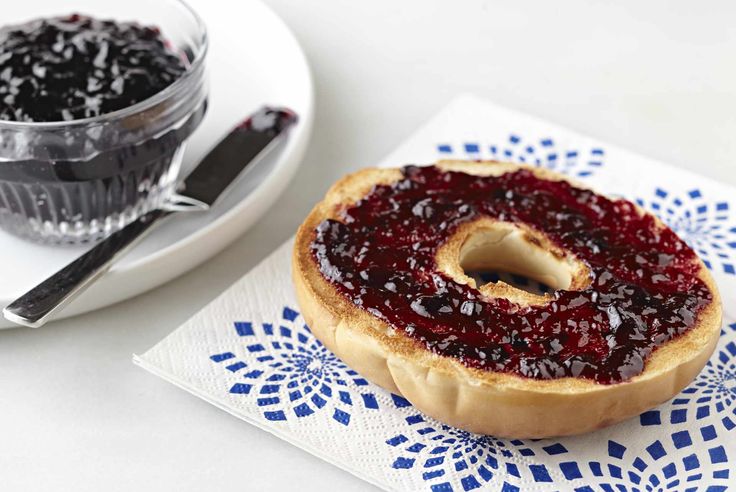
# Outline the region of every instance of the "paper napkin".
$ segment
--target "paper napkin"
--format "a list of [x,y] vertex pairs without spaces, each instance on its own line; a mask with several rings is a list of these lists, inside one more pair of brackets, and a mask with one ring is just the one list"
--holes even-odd
[[599,191],[631,199],[658,215],[696,250],[714,274],[724,299],[724,323],[720,343],[710,362],[693,383],[672,401],[619,425],[578,437],[537,440],[511,440],[473,434],[441,424],[413,408],[410,403],[369,383],[322,346],[310,332],[299,313],[290,280],[290,240],[180,328],[134,361],[142,367],[244,420],[385,489],[417,491],[524,490],[628,491],[647,490],[723,491],[736,482],[736,318],[732,302],[736,285],[736,189],[581,135],[561,127],[469,96],[459,97],[385,160],[384,164],[429,163],[441,158],[493,158],[551,168],[586,182]]

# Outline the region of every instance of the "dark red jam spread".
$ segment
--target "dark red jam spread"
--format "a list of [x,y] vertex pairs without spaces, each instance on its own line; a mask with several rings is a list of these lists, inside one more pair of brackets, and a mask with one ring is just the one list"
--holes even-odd
[[0,120],[32,122],[65,121],[96,116],[128,107],[150,97],[170,85],[186,71],[185,59],[171,50],[157,28],[142,26],[136,23],[99,20],[77,14],[69,16],[34,20],[22,25],[3,27],[0,31]]
[[[699,265],[693,251],[669,229],[661,229],[650,215],[640,216],[631,202],[609,199],[563,182],[542,180],[526,169],[496,177],[481,177],[459,172],[444,172],[434,167],[404,167],[403,178],[391,185],[379,185],[355,205],[345,210],[339,220],[326,219],[318,227],[311,248],[323,276],[353,303],[425,345],[432,352],[456,358],[469,367],[512,373],[535,379],[582,377],[606,384],[621,382],[642,373],[647,356],[657,347],[689,330],[696,322],[699,312],[713,300],[711,292],[697,276]],[[553,243],[570,252],[590,268],[590,286],[582,290],[554,290],[546,306],[522,306],[502,298],[488,298],[472,287],[458,283],[436,270],[435,253],[459,225],[483,216],[514,223],[523,223],[545,234]]]

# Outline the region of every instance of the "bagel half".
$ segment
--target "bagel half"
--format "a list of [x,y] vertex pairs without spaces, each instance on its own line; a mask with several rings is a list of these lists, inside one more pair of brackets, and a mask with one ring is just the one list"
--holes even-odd
[[[624,382],[604,385],[585,378],[531,379],[516,374],[469,368],[455,358],[432,353],[419,342],[356,306],[324,278],[310,250],[317,226],[327,218],[337,219],[342,210],[360,200],[378,184],[390,184],[402,178],[400,169],[365,169],[345,177],[333,185],[323,200],[315,206],[297,232],[293,253],[293,277],[298,301],[305,319],[315,336],[346,363],[374,383],[409,400],[417,409],[438,420],[472,432],[510,438],[538,438],[586,433],[627,419],[670,399],[685,387],[705,365],[718,340],[721,323],[721,301],[713,278],[700,260],[697,275],[712,293],[712,301],[699,312],[696,323],[682,335],[662,344],[647,357],[643,372]],[[475,285],[460,266],[462,259],[483,267],[482,255],[474,260],[467,243],[470,237],[484,237],[476,232],[485,227],[489,235],[504,233],[481,221],[458,228],[438,251],[436,261],[438,269],[460,283]],[[575,288],[586,284],[585,267],[573,261],[566,267],[555,270],[555,261],[545,256],[556,247],[544,242],[543,236],[532,245],[522,237],[513,248],[551,272],[547,283]],[[478,175],[498,175],[523,168],[516,164],[489,162],[441,161],[436,167]],[[545,301],[539,297],[499,282],[479,288],[484,295],[508,298],[523,305]],[[543,169],[526,167],[541,179],[561,181],[569,178]]]

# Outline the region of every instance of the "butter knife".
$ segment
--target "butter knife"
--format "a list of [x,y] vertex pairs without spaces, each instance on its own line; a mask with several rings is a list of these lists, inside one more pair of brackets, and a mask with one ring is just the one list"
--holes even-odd
[[14,323],[35,328],[43,325],[106,272],[116,260],[125,254],[159,222],[170,215],[184,212],[205,211],[211,208],[244,171],[266,154],[297,120],[296,113],[286,108],[265,106],[247,118],[220,141],[179,185],[176,193],[159,208],[147,213],[118,231],[108,236],[82,255],[4,308],[2,313],[6,319]]

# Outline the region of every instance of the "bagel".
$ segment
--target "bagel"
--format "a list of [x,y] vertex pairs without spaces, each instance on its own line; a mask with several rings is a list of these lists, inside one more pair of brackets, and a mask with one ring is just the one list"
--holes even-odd
[[[447,424],[473,432],[509,438],[540,438],[584,433],[628,419],[672,398],[696,376],[713,352],[720,332],[722,310],[719,293],[707,268],[687,244],[657,218],[628,201],[609,199],[551,170],[498,162],[442,161],[432,166],[362,170],[338,180],[310,213],[297,232],[292,257],[292,271],[298,302],[310,330],[326,347],[370,381],[409,400],[420,411]],[[468,271],[499,269],[537,279],[553,289],[539,296],[501,282],[478,286]]]

